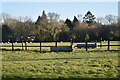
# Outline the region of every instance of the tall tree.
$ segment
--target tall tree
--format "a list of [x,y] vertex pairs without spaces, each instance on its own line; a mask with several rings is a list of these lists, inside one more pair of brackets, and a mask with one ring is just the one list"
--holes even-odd
[[97,20],[98,23],[104,24],[104,18],[102,17],[98,17]]
[[49,23],[48,28],[50,28],[50,30],[48,31],[50,35],[51,35],[53,40],[58,40],[58,34],[63,31],[66,31],[66,27],[65,29],[66,25],[64,23],[59,21],[59,19],[60,15],[56,13],[48,13],[48,17],[49,21],[48,19]]
[[65,22],[70,29],[71,30],[72,30],[74,26],[73,25],[71,21],[70,19],[69,21],[68,17]]
[[0,23],[8,24],[8,21],[11,17],[11,15],[7,13],[0,13]]
[[82,15],[78,14],[77,16],[79,20],[80,23],[82,20]]
[[117,23],[118,18],[116,16],[112,15],[106,15],[105,17],[107,24],[110,24]]
[[88,26],[86,29],[86,40],[90,39],[89,38],[89,34],[87,33],[87,29],[89,27],[94,23],[95,17],[89,10],[85,15],[85,17],[83,17],[83,21],[87,23],[88,25]]
[[8,25],[2,25],[2,41],[7,41],[12,38],[13,31],[12,31]]
[[[85,18],[84,16],[83,19],[88,25],[88,26],[86,29],[86,34],[85,38],[86,44],[87,45],[87,41],[89,40],[88,27],[90,26],[91,26],[95,19],[95,16],[89,11],[85,14]],[[87,46],[86,47],[86,52],[87,50]]]
[[59,20],[59,16],[61,15],[54,13],[48,13],[47,18],[48,19],[44,21],[43,19],[40,23],[41,24],[36,25],[37,27],[37,34],[40,40],[42,39],[43,40],[57,40],[58,38],[58,34],[62,31],[66,29],[62,29],[65,27],[65,24],[62,24]]
[[18,20],[17,21],[14,28],[14,37],[16,41],[21,41],[21,36],[22,38],[22,39],[26,41],[27,40],[27,36],[31,34],[33,34],[34,30],[35,26],[34,28],[34,23],[32,21],[30,17],[20,17],[16,19]]
[[58,21],[60,16],[59,14],[55,13],[48,13],[47,16],[48,14],[48,19],[52,21]]
[[47,16],[44,9],[42,13],[41,19],[47,19]]
[[94,23],[95,17],[89,10],[85,15],[85,17],[83,17],[83,21],[86,22],[87,22],[88,26],[92,25],[93,21]]
[[39,24],[43,21],[47,20],[47,16],[44,10],[43,11],[41,16],[38,16],[38,18],[36,22],[34,23]]
[[77,16],[74,16],[73,23],[74,27],[79,27],[79,20],[75,17]]

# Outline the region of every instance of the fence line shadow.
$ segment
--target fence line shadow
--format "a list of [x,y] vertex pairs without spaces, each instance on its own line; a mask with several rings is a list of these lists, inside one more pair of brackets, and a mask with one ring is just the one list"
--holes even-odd
[[73,77],[69,78],[60,78],[62,77],[54,78],[22,78],[19,77],[15,78],[2,78],[2,80],[120,80],[120,78],[71,78]]
[[44,50],[42,51],[36,50],[27,50],[17,49],[11,50],[13,49],[0,49],[2,51],[27,51],[36,52],[47,53],[52,51],[48,51]]
[[[43,51],[37,50],[27,50],[17,49],[11,50],[13,49],[0,49],[2,51],[31,51],[35,52],[39,52],[43,53],[41,52],[45,53],[49,52],[53,52],[54,51],[42,50]],[[110,51],[118,51],[119,53],[120,50],[89,50],[85,52],[97,52]],[[82,49],[81,51],[83,51]],[[84,51],[85,51],[85,50],[84,49]],[[61,50],[61,52],[62,52],[62,51]]]
[[104,59],[115,58],[113,57],[90,57],[88,58],[48,58],[44,59],[46,58],[42,59],[41,58],[39,59],[18,59],[8,60],[4,60],[4,59],[1,61],[43,61],[47,60],[45,61],[50,60],[69,60],[74,59],[78,60],[83,59]]

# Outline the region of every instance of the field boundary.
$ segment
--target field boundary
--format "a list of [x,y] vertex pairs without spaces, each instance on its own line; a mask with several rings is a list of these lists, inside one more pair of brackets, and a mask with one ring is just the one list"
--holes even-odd
[[[42,51],[42,47],[58,47],[58,42],[55,41],[52,42],[56,44],[51,46],[45,46],[41,44],[47,41],[40,41],[40,42],[31,42],[31,43],[39,43],[39,45],[38,46],[33,45],[33,46],[27,45],[28,44],[28,42],[21,42],[22,45],[21,46],[16,46],[13,44],[17,42],[9,42],[9,44],[11,44],[11,45],[5,45],[4,46],[2,45],[2,47],[5,47],[6,48],[6,47],[11,47],[11,50],[14,51],[15,49],[14,49],[15,47],[21,47],[22,48],[22,50],[27,50],[28,47],[39,47],[39,50]],[[111,46],[118,46],[119,48],[120,44],[118,43],[118,45],[112,45],[110,44],[110,41],[107,41],[107,44],[102,44],[102,42],[99,42],[100,44],[97,45],[97,47],[101,47],[101,48],[106,46],[107,47],[107,50],[110,50],[110,48]],[[89,47],[87,46],[88,43],[93,43],[96,44],[97,42],[88,42],[86,43],[86,42],[81,42],[86,44],[86,47],[84,48]],[[67,43],[70,43],[70,45],[69,46],[72,46],[73,45],[73,41],[71,41]],[[77,46],[74,46],[74,47],[77,47]],[[67,42],[67,41],[66,41]],[[117,41],[116,41],[117,42]]]

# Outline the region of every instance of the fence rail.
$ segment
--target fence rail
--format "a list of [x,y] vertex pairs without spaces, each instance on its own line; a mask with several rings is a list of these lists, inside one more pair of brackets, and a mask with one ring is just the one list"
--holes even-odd
[[[56,41],[54,42],[55,44],[53,46],[42,45],[42,43],[44,43],[44,41],[43,42],[41,41],[39,43],[38,42],[34,42],[34,43],[38,43],[38,45],[36,46],[33,45],[33,46],[30,45],[26,45],[30,43],[26,43],[26,42],[18,43],[22,45],[14,45],[15,43],[14,42],[9,43],[10,45],[4,45],[2,47],[11,47],[12,51],[14,51],[14,49],[15,47],[21,47],[23,51],[23,49],[27,50],[28,47],[39,47],[40,51],[42,50],[42,47],[57,47],[58,46],[58,42],[57,42]],[[118,43],[118,45],[115,45],[114,44],[112,45],[110,44],[110,41],[107,42],[106,44],[103,44],[103,43],[99,42],[99,44],[97,45],[98,47],[104,47],[107,46],[107,50],[110,50],[110,48],[111,46],[120,46],[120,44]],[[70,43],[70,46],[72,46],[73,45],[73,41],[68,42]],[[89,43],[93,43],[93,42],[88,42],[86,43],[84,42],[86,44],[86,47],[88,47],[87,44],[89,44]],[[79,45],[81,42],[79,42]],[[94,42],[96,44],[96,42]],[[77,47],[76,45],[75,47]],[[116,41],[117,42],[117,41]],[[119,41],[118,41],[119,42]],[[48,42],[49,43],[49,42]],[[83,43],[83,42],[82,43]],[[114,42],[115,43],[115,42]]]
[[[109,46],[107,45],[98,45],[98,47],[103,46]],[[120,46],[120,45],[108,45],[111,46]]]

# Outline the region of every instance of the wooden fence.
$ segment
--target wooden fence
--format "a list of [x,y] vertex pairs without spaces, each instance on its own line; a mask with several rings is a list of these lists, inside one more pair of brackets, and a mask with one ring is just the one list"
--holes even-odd
[[[43,41],[37,42],[36,43],[39,43],[39,46],[28,46],[27,44],[29,44],[27,42],[21,42],[22,45],[21,46],[16,46],[14,45],[15,42],[12,42],[10,43],[11,45],[5,45],[1,47],[11,47],[11,50],[14,51],[15,49],[14,49],[15,47],[21,47],[23,51],[24,49],[27,50],[28,49],[28,47],[39,47],[39,50],[42,51],[42,47],[58,47],[57,43],[58,44],[58,42],[57,41],[54,41],[55,45],[52,46],[44,46],[42,45]],[[99,45],[96,46],[101,47],[101,48],[105,46],[107,46],[107,50],[110,50],[110,46],[118,46],[118,47],[120,46],[119,44],[118,45],[110,45],[110,41],[107,41],[107,45],[104,45],[104,44],[103,45],[101,41]],[[72,46],[73,45],[73,41],[68,42],[70,43],[70,46]],[[87,44],[88,44],[88,42],[85,42],[86,46],[85,48],[86,48],[86,52],[88,49],[87,49]],[[77,47],[76,45],[75,47]],[[35,43],[35,42],[34,42]]]

